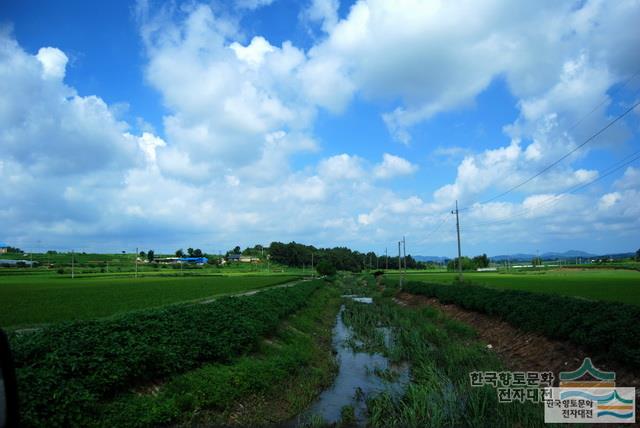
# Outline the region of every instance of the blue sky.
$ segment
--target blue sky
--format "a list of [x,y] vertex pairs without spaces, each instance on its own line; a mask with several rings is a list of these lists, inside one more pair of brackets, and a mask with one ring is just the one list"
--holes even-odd
[[464,254],[580,250],[599,253],[633,251],[640,245],[640,161],[630,162],[640,147],[640,110],[636,107],[601,136],[540,177],[496,200],[486,201],[525,180],[576,147],[640,99],[640,33],[631,30],[640,18],[638,1],[539,2],[535,5],[485,2],[290,0],[242,0],[235,2],[86,2],[4,1],[0,7],[0,166],[1,240],[29,250],[68,249],[107,251],[145,247],[163,251],[192,246],[215,252],[235,246],[294,240],[321,246],[345,245],[361,250],[383,252],[405,234],[411,254],[454,255],[455,249],[454,221],[449,213],[457,199],[461,206]]

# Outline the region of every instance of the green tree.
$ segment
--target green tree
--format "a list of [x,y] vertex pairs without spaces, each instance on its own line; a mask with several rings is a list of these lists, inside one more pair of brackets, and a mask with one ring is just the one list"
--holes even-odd
[[253,247],[248,247],[242,251],[243,256],[244,255],[256,257],[260,257],[264,256],[264,248],[262,245],[258,244]]
[[145,258],[146,257],[146,253],[144,251],[140,251],[139,254],[139,255],[141,258]]
[[[462,259],[462,270],[465,271],[470,270],[474,270],[474,262],[469,258],[465,256],[462,256],[461,261]],[[447,270],[452,271],[457,271],[458,269],[458,258],[454,258],[456,259],[449,260],[447,264]]]
[[240,246],[236,246],[233,250],[233,254],[241,254],[241,250]]
[[155,257],[154,250],[149,250],[147,253],[147,258],[149,262],[153,262],[153,261]]
[[331,276],[336,274],[337,270],[334,264],[329,261],[330,260],[324,259],[318,263],[318,264],[316,268],[317,272],[321,275],[326,276]]
[[193,251],[193,257],[203,257],[203,251],[202,253],[201,249],[198,248]]
[[542,259],[539,257],[534,257],[532,260],[532,265],[535,266],[541,266],[542,264]]
[[176,257],[182,258],[183,256],[184,258],[184,251],[182,249],[178,249],[175,253]]
[[189,257],[193,257],[194,255],[194,250],[193,248],[189,248],[188,247],[187,252],[189,256]]
[[476,268],[485,268],[489,266],[489,259],[487,255],[486,254],[482,254],[482,255],[474,257],[473,262]]
[[640,261],[640,249],[638,249],[635,254],[635,257],[636,261]]

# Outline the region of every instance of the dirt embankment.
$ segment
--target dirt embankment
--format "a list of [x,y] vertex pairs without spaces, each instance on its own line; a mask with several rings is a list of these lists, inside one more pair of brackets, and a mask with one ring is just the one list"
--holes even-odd
[[[409,307],[431,306],[440,310],[448,316],[469,325],[475,329],[480,339],[486,343],[498,354],[509,369],[516,371],[552,371],[557,379],[559,371],[572,371],[579,367],[585,357],[591,357],[589,353],[570,343],[550,339],[540,334],[523,331],[512,326],[506,322],[490,316],[461,308],[455,305],[444,305],[434,298],[402,292],[395,298],[398,304]],[[640,394],[640,374],[628,369],[620,364],[592,357],[593,362],[599,369],[616,372],[616,385],[623,387],[636,387],[636,392]]]

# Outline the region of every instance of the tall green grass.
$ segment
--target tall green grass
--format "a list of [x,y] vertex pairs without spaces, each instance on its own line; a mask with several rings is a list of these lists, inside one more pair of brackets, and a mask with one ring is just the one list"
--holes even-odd
[[403,290],[413,293],[437,298],[443,303],[455,303],[465,308],[498,317],[521,329],[538,332],[555,339],[567,340],[592,352],[633,367],[640,367],[640,307],[613,302],[594,302],[568,297],[514,290],[501,290],[471,285],[446,285],[412,281],[403,286]]
[[[465,325],[448,318],[434,308],[425,308],[417,310],[400,307],[389,298],[379,294],[373,305],[347,303],[343,319],[355,330],[357,338],[373,349],[381,350],[392,360],[409,362],[411,366],[411,381],[402,397],[396,397],[386,392],[368,399],[369,425],[373,427],[479,427],[543,426],[543,406],[530,403],[498,404],[497,391],[487,386],[480,388],[470,386],[469,373],[473,371],[499,371],[505,369],[499,359],[478,340],[474,331]],[[376,332],[383,326],[391,328],[394,339],[389,347],[384,348]]]

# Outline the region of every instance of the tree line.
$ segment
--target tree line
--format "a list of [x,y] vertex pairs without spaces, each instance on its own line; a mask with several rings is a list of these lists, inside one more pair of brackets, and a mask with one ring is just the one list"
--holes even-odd
[[[361,252],[344,247],[323,248],[292,242],[287,244],[280,242],[273,242],[266,249],[259,245],[252,248],[247,248],[242,254],[259,256],[264,250],[273,262],[292,267],[311,266],[312,260],[315,266],[321,262],[327,262],[339,270],[358,272],[369,269],[398,269],[399,265],[398,257],[379,255],[373,252]],[[428,263],[417,261],[410,255],[405,256],[399,264],[404,265],[409,269],[427,269],[436,266],[432,263]]]
[[[478,268],[484,268],[489,267],[490,260],[486,254],[482,254],[471,258],[465,256],[461,257],[462,265],[462,270],[475,270]],[[447,264],[447,270],[452,271],[458,270],[458,258],[450,259]]]

